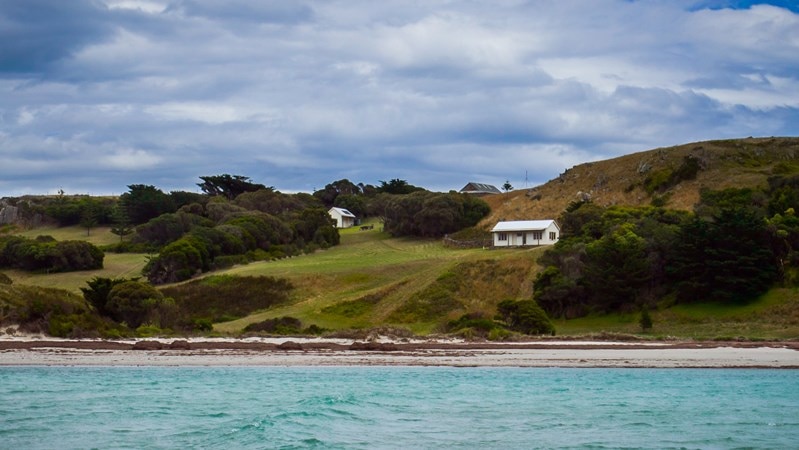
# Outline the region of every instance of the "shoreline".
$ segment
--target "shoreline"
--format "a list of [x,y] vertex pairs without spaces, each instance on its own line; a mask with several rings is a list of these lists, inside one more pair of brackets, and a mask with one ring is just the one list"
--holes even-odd
[[535,340],[509,343],[501,342],[467,342],[459,340],[389,340],[364,341],[348,339],[297,338],[195,339],[93,340],[68,340],[6,336],[0,340],[0,367],[23,366],[146,366],[163,367],[244,366],[403,366],[486,367],[636,368],[764,368],[799,369],[799,342],[582,341],[554,340]]

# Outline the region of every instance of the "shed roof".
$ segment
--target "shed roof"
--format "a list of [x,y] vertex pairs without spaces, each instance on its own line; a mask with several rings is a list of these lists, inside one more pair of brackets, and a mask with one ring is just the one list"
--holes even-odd
[[524,231],[544,230],[553,224],[559,229],[559,227],[554,219],[547,219],[543,220],[535,220],[513,221],[502,221],[497,223],[494,228],[490,232]]
[[352,213],[346,209],[342,208],[335,207],[331,207],[330,211],[331,210],[338,212],[341,216],[345,217],[349,217],[356,218],[356,216]]
[[498,194],[502,192],[494,186],[489,184],[473,182],[468,182],[459,192],[472,193],[483,193]]

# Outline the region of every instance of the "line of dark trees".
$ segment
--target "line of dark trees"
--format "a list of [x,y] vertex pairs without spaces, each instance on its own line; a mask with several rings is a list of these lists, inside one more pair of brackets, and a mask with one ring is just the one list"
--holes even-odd
[[333,206],[345,208],[359,217],[376,217],[383,225],[385,231],[395,236],[437,237],[476,225],[484,217],[490,212],[489,206],[481,199],[452,191],[445,193],[431,192],[400,179],[381,181],[379,186],[365,185],[361,183],[355,184],[344,178],[329,184],[312,194],[328,207]]
[[723,302],[749,302],[779,283],[795,285],[799,266],[799,218],[795,215],[799,205],[799,177],[773,177],[765,189],[730,189],[719,191],[702,191],[700,201],[693,212],[669,210],[657,207],[600,207],[590,202],[576,202],[570,205],[560,219],[562,239],[542,256],[540,262],[545,268],[534,281],[534,298],[551,317],[573,318],[597,312],[634,311],[644,308],[656,308],[659,302],[681,303],[710,301]]

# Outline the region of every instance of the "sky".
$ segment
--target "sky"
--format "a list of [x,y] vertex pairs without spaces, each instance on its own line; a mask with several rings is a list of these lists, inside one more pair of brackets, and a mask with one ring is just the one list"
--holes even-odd
[[199,176],[226,174],[241,175],[284,192],[311,192],[339,179],[374,184],[396,178],[436,191],[458,190],[471,181],[522,188],[540,185],[575,165],[655,148],[712,139],[799,135],[799,0],[765,2],[710,0],[309,0],[1,0],[0,5],[0,197],[63,192],[70,194],[119,195],[131,184],[150,184],[165,190],[198,191]]

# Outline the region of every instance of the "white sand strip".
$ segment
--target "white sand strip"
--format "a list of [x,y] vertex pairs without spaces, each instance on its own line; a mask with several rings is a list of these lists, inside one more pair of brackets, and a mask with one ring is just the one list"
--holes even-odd
[[0,366],[19,366],[23,365],[44,366],[52,365],[63,366],[441,366],[464,367],[474,366],[497,367],[566,367],[687,368],[701,367],[718,368],[742,367],[799,368],[799,351],[785,348],[764,347],[758,348],[717,347],[713,348],[589,349],[584,348],[566,349],[458,349],[384,352],[315,350],[301,351],[201,350],[176,351],[172,350],[141,351],[137,350],[88,350],[65,348],[39,348],[24,350],[0,350]]

